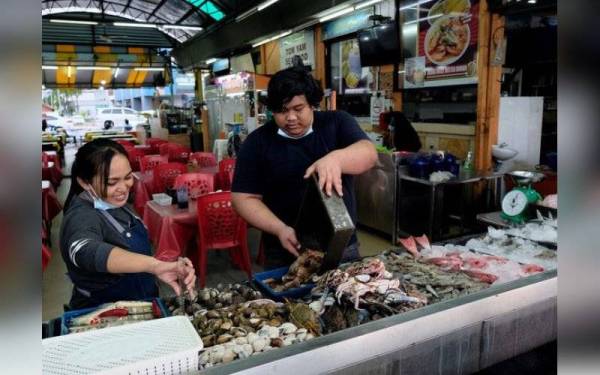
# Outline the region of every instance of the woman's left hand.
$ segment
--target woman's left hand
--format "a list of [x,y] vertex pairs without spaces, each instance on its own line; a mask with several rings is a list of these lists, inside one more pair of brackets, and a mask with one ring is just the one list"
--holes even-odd
[[333,151],[315,162],[307,169],[304,178],[306,179],[315,172],[317,172],[319,188],[325,192],[328,196],[332,196],[332,189],[334,187],[339,196],[343,196],[342,181],[342,169],[335,151]]
[[178,296],[182,293],[179,282],[182,279],[186,289],[193,298],[196,278],[194,268],[191,262],[188,258],[182,258],[182,262],[166,262],[158,260],[157,261],[151,273],[152,273],[159,279],[171,286]]

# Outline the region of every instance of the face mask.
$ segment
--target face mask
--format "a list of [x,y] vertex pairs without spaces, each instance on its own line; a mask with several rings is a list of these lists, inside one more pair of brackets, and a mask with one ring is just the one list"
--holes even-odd
[[93,200],[94,208],[97,209],[105,211],[109,209],[119,208],[118,207],[118,206],[113,205],[101,199],[96,193],[92,187],[91,190],[87,192],[92,196]]
[[277,134],[285,138],[292,139],[300,139],[307,136],[313,132],[313,128],[311,127],[305,134],[299,137],[292,137],[290,136],[281,129],[279,128],[277,132]]

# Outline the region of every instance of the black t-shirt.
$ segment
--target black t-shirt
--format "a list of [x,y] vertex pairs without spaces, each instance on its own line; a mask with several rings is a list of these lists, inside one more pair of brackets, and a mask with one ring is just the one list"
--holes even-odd
[[[307,168],[317,160],[334,150],[344,148],[360,140],[369,139],[352,116],[344,111],[315,111],[311,134],[299,139],[290,139],[277,134],[278,127],[273,120],[251,133],[243,143],[237,158],[232,191],[237,192],[262,195],[263,201],[270,210],[287,225],[294,226],[297,217],[307,182],[303,177]],[[342,178],[343,190],[343,200],[354,223],[356,223],[356,206],[352,176],[343,174]],[[274,237],[268,236],[264,239],[268,243],[273,243]],[[349,244],[356,242],[354,233]]]

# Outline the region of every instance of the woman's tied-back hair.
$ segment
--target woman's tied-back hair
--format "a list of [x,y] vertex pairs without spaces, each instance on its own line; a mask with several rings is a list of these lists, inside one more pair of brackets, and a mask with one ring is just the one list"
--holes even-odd
[[64,206],[66,212],[73,197],[83,191],[76,178],[79,178],[87,183],[91,184],[95,176],[98,176],[103,190],[96,193],[102,196],[106,196],[107,183],[109,176],[111,161],[115,155],[121,154],[128,158],[126,150],[121,144],[109,139],[96,139],[87,143],[78,150],[71,169],[71,186]]
[[272,111],[276,113],[282,111],[284,105],[291,101],[294,96],[300,95],[304,95],[311,107],[317,108],[323,97],[323,91],[307,69],[302,66],[294,66],[278,72],[271,78],[268,87],[267,107]]

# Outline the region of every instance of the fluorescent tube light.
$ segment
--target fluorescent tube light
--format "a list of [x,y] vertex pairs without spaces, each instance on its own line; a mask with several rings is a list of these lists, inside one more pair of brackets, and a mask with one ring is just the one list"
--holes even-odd
[[162,28],[174,29],[189,30],[194,30],[199,31],[203,30],[203,28],[198,26],[194,26],[178,25],[161,25]]
[[82,70],[108,70],[112,69],[110,67],[102,66],[78,66],[77,69]]
[[114,22],[113,24],[114,26],[129,27],[149,28],[156,28],[157,26],[156,24],[140,23],[119,22]]
[[77,20],[63,19],[50,19],[50,22],[53,23],[59,23],[74,24],[93,25],[98,25],[98,22],[94,21]]
[[419,5],[432,1],[433,0],[421,0],[414,3],[404,6],[400,7],[399,10],[402,11],[408,9],[413,8]]
[[262,3],[257,6],[257,11],[259,11],[259,12],[270,6],[279,1],[280,0],[269,0],[267,1]]
[[253,48],[269,42],[272,41],[273,41],[291,34],[292,32],[292,30],[287,30],[289,31],[286,31],[273,37],[271,37],[256,43],[252,45]]
[[255,7],[237,16],[235,19],[236,22],[239,22],[252,15],[257,12],[257,8]]
[[106,84],[106,80],[102,80],[100,81],[101,85],[105,85]]
[[353,11],[354,9],[354,7],[347,7],[349,8],[345,8],[333,13],[319,18],[319,22],[323,22],[336,18],[340,16],[348,13]]
[[114,76],[116,79],[119,73],[120,69],[120,68],[117,67],[114,72]]
[[209,65],[215,62],[216,61],[218,60],[215,58],[211,58],[209,59],[208,59],[204,62],[208,65]]
[[537,0],[528,0],[528,3],[531,4],[536,4]]
[[67,77],[70,78],[71,76],[72,68],[73,67],[69,66],[67,68]]
[[137,67],[133,69],[136,71],[163,71],[163,68],[149,67]]
[[419,19],[410,21],[403,23],[403,25],[408,25],[417,23],[421,21],[427,20],[431,20],[442,16],[445,14],[438,14],[433,16],[420,18]]
[[52,66],[46,65],[42,65],[42,70],[57,70],[58,68],[58,66]]
[[373,5],[382,1],[383,0],[370,0],[363,3],[357,5],[353,8],[356,10],[372,5]]

